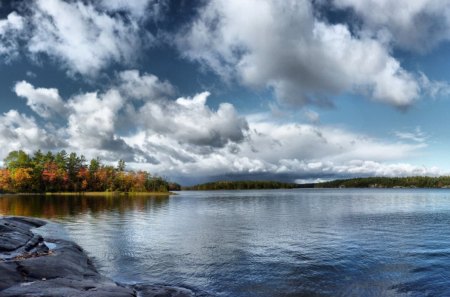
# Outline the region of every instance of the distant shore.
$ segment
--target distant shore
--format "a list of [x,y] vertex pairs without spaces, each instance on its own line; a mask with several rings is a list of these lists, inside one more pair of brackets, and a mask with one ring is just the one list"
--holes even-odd
[[333,180],[324,182],[306,183],[301,184],[295,183],[290,183],[275,181],[262,181],[254,180],[232,181],[220,181],[212,182],[186,187],[182,187],[182,190],[205,190],[209,191],[220,190],[248,190],[281,189],[314,188],[374,188],[397,189],[411,189],[418,188],[423,189],[436,188],[446,189],[450,188],[450,176],[409,176],[407,177],[365,177],[345,179]]
[[436,177],[428,176],[410,176],[408,177],[375,177],[357,178],[337,180],[320,183],[310,184],[310,188],[378,188],[399,189],[404,188],[408,189],[421,188],[425,189],[430,188],[450,188],[450,176],[440,176]]
[[194,190],[196,191],[200,191],[229,190],[247,190],[282,189],[289,189],[300,188],[301,186],[300,184],[292,183],[288,183],[276,181],[270,181],[248,180],[241,181],[220,181],[212,182],[185,187],[181,187],[182,190],[190,191]]

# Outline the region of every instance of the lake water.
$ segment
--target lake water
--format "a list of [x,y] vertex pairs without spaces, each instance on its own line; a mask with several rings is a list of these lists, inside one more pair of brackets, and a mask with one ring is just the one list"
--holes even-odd
[[366,189],[362,190],[336,189],[300,189],[292,190],[193,192],[180,192],[177,196],[145,198],[0,196],[0,214],[33,216],[51,219],[59,223],[45,227],[48,234],[74,240],[86,250],[103,273],[119,282],[144,282],[182,285],[205,291],[218,296],[450,296],[450,190],[394,190]]

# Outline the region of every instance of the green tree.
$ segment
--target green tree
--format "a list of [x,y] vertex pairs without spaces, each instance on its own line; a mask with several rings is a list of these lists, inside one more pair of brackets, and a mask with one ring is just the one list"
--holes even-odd
[[54,161],[58,167],[58,169],[66,170],[67,168],[67,164],[68,158],[67,154],[65,150],[61,150],[60,152],[56,153],[54,160]]
[[118,162],[117,166],[117,170],[120,172],[121,172],[125,171],[126,165],[124,160],[120,159]]
[[31,160],[28,154],[21,150],[17,150],[19,151],[14,151],[10,152],[6,158],[4,160],[4,166],[10,170],[14,170],[20,168],[29,168],[31,165]]

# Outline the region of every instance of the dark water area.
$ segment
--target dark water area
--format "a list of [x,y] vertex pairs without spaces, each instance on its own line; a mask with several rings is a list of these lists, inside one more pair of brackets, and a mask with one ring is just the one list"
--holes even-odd
[[143,282],[182,285],[199,289],[220,296],[450,296],[450,190],[312,189],[286,190],[197,192],[180,192],[177,196],[163,197],[114,197],[0,196],[0,214],[33,216],[51,219],[59,224],[51,224],[43,229],[47,234],[74,240],[86,250],[104,274],[119,282]]

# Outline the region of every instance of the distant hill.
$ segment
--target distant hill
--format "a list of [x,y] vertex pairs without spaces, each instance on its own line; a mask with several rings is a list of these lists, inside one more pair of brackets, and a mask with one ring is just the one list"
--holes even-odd
[[379,177],[357,178],[341,180],[337,180],[314,184],[313,188],[450,188],[450,176],[431,177],[421,176],[412,176],[410,177]]
[[299,184],[293,183],[288,183],[273,181],[216,181],[218,182],[213,182],[201,184],[196,185],[188,187],[183,187],[183,190],[242,190],[265,189],[290,189],[303,187],[304,186]]

